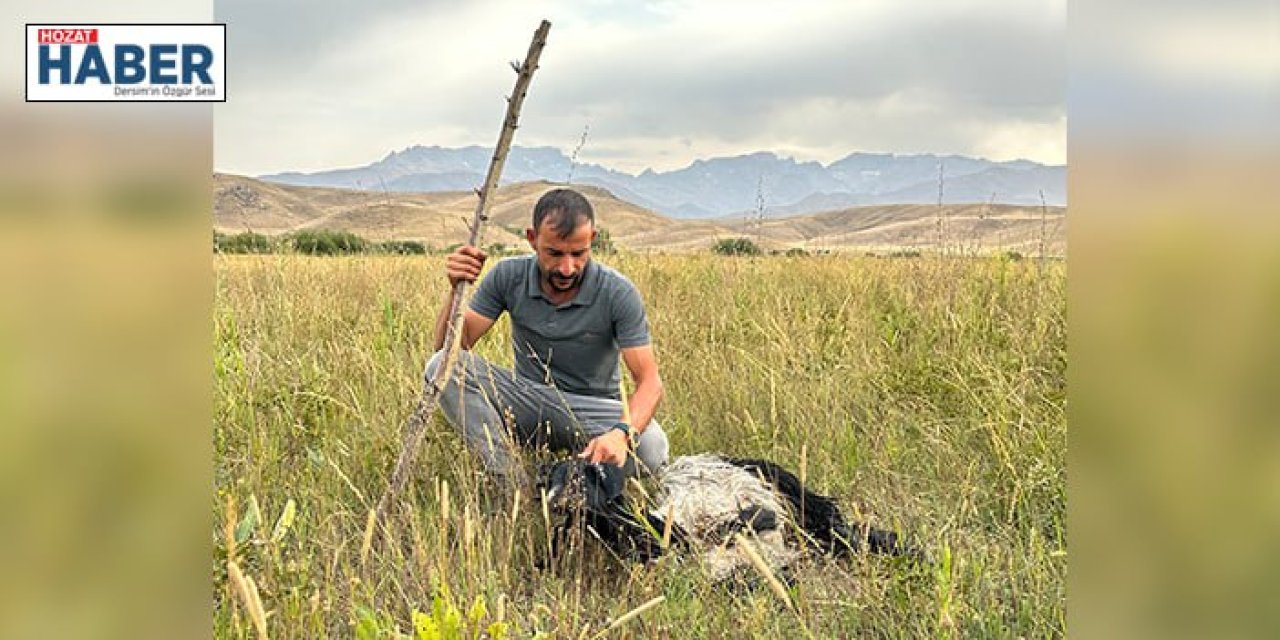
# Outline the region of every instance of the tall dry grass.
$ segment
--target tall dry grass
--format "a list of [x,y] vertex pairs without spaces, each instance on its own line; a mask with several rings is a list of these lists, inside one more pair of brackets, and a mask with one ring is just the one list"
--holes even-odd
[[[534,567],[547,550],[545,517],[534,508],[495,510],[482,500],[477,466],[447,425],[437,418],[406,493],[395,544],[365,546],[365,524],[398,452],[400,428],[417,396],[433,320],[445,293],[441,258],[248,256],[216,258],[215,469],[213,586],[216,636],[254,636],[255,614],[235,586],[251,578],[272,638],[446,636],[452,631],[510,637],[788,637],[803,626],[816,637],[1055,637],[1065,633],[1065,265],[994,259],[926,258],[609,256],[644,293],[667,394],[659,413],[677,454],[711,451],[769,458],[804,471],[813,487],[837,497],[850,513],[915,537],[933,556],[924,566],[871,557],[844,564],[809,562],[796,571],[788,608],[768,587],[732,590],[707,583],[694,563],[671,556],[650,569],[618,562],[591,545],[547,571]],[[511,358],[505,319],[477,349],[504,364]],[[290,500],[295,515],[281,521]],[[244,575],[229,581],[228,566]]]

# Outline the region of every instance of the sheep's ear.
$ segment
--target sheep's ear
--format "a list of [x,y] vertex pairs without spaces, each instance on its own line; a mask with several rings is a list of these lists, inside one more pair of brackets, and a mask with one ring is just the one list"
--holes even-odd
[[625,480],[622,469],[609,463],[602,463],[598,464],[590,464],[584,467],[584,488],[586,492],[588,506],[594,509],[602,511],[606,509],[609,504],[621,497]]
[[625,487],[626,477],[624,469],[615,465],[604,463],[602,471],[602,486],[610,500],[620,497],[623,493]]

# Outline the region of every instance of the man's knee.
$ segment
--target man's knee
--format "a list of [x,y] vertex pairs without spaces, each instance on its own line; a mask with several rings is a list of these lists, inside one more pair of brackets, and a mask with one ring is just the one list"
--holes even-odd
[[[426,376],[428,380],[435,380],[446,355],[446,351],[442,349],[435,352],[428,361],[426,369]],[[463,363],[463,371],[470,371],[477,360],[482,359],[469,351],[460,349],[457,353],[455,363],[459,362]]]
[[668,462],[669,454],[669,443],[665,433],[656,421],[652,421],[648,427],[641,433],[636,446],[636,454],[642,464],[649,473],[656,473]]
[[428,380],[435,380],[437,373],[445,354],[445,350],[437,350],[430,358],[427,364],[426,371],[426,376]]
[[[475,377],[468,374],[473,365],[471,358],[480,359],[466,351],[459,351],[454,369],[455,373],[441,389],[438,399],[439,407],[446,418],[452,425],[466,431],[463,421],[463,416],[470,412],[462,408],[469,403],[476,403]],[[426,379],[430,385],[438,382],[446,353],[443,349],[434,353],[429,360],[426,369]],[[462,366],[458,366],[460,360]],[[474,407],[472,413],[476,412]]]

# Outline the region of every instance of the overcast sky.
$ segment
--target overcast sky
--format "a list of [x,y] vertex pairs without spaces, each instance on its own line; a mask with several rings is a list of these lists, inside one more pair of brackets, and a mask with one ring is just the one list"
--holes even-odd
[[215,168],[250,175],[289,170],[309,171],[363,165],[409,145],[494,145],[514,75],[507,63],[522,58],[541,18],[553,25],[523,112],[516,145],[556,147],[571,154],[588,125],[591,131],[578,159],[632,172],[679,168],[698,158],[764,151],[827,163],[855,152],[956,153],[1002,160],[1021,158],[1057,164],[1066,162],[1066,0],[936,1],[877,0],[812,2],[554,0],[549,2],[462,2],[427,0],[215,0],[215,20],[228,23],[228,102],[215,107]]

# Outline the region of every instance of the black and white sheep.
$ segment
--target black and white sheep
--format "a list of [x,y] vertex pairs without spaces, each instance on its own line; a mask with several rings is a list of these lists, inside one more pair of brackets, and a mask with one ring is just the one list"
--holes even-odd
[[895,533],[846,520],[832,498],[809,491],[793,473],[769,461],[702,454],[676,457],[656,475],[656,489],[646,510],[627,497],[624,471],[617,466],[564,459],[544,466],[538,477],[550,514],[555,515],[553,546],[558,546],[568,532],[579,524],[621,556],[647,561],[662,555],[664,535],[673,548],[688,548],[698,554],[707,573],[714,581],[727,578],[746,568],[750,559],[739,543],[744,535],[771,570],[781,572],[806,552],[840,556],[862,551],[918,557],[920,553],[900,541]]

